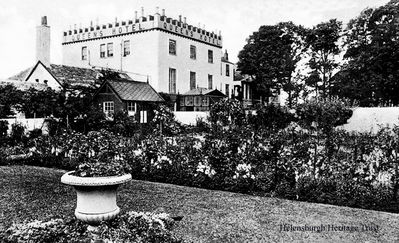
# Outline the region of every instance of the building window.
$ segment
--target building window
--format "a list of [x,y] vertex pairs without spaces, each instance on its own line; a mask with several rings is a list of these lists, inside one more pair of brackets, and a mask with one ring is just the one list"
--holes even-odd
[[169,69],[169,93],[174,94],[176,93],[176,69],[170,68]]
[[225,84],[225,93],[228,98],[229,98],[230,94],[230,93],[229,90],[230,92],[229,88],[229,84]]
[[195,60],[196,58],[196,46],[192,45],[190,45],[190,58]]
[[81,56],[82,60],[87,60],[87,46],[86,46],[82,47],[82,49]]
[[124,41],[123,46],[123,56],[131,55],[130,54],[130,42],[131,41],[128,40]]
[[107,56],[109,57],[113,57],[113,43],[108,43],[107,46]]
[[103,110],[105,114],[109,115],[114,113],[114,102],[112,101],[106,101],[108,102],[103,102]]
[[140,110],[140,123],[147,123],[147,119],[148,115],[146,110],[142,110],[141,112]]
[[135,103],[133,102],[128,102],[127,105],[127,110],[130,111],[135,111]]
[[226,64],[226,76],[230,76],[230,68],[229,64]]
[[208,63],[213,63],[213,51],[212,50],[208,50]]
[[208,75],[208,89],[213,89],[213,76],[209,74]]
[[171,39],[169,39],[169,54],[174,55],[176,55],[176,41]]
[[196,73],[194,72],[190,72],[190,90],[195,89],[196,87]]
[[101,44],[100,47],[100,58],[105,58],[105,44]]

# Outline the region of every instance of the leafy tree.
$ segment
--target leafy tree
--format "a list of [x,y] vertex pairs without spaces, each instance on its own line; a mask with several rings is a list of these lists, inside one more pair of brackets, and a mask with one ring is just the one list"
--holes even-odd
[[280,75],[277,79],[282,88],[288,95],[288,107],[293,107],[294,98],[299,94],[301,85],[298,81],[301,77],[300,73],[298,69],[298,64],[302,59],[307,49],[305,44],[307,29],[299,25],[299,26],[291,22],[282,22],[277,25],[280,30],[282,31],[282,35],[280,37],[284,48],[281,63],[281,70]]
[[13,108],[18,108],[18,107],[21,102],[21,91],[17,90],[14,85],[6,85],[4,86],[0,86],[0,118],[2,118],[10,115],[14,115]]
[[61,94],[50,88],[43,90],[39,90],[31,88],[23,92],[21,103],[20,110],[25,113],[26,117],[44,117],[52,115],[57,116],[60,111],[60,104],[59,100]]
[[239,59],[238,68],[242,73],[251,76],[255,82],[255,96],[260,96],[271,97],[282,88],[289,94],[289,104],[291,107],[293,98],[292,94],[295,89],[293,81],[293,78],[297,65],[305,51],[305,30],[302,26],[298,26],[289,21],[271,26],[262,26],[247,39],[247,43],[238,55]]
[[354,100],[358,100],[360,105],[365,106],[388,105],[399,105],[399,96],[397,95],[399,91],[399,28],[398,23],[399,5],[399,1],[395,0],[385,5],[375,9],[366,9],[356,18],[350,21],[346,30],[345,39],[345,45],[347,50],[344,56],[348,62],[343,68],[335,77],[337,84],[335,94]]
[[320,93],[325,97],[329,95],[332,86],[331,79],[338,66],[337,60],[336,60],[340,51],[338,42],[341,36],[342,26],[342,22],[332,19],[327,22],[320,23],[311,29],[308,34],[306,40],[308,46],[311,52],[311,57],[308,64],[312,71],[306,83],[316,89],[316,96]]

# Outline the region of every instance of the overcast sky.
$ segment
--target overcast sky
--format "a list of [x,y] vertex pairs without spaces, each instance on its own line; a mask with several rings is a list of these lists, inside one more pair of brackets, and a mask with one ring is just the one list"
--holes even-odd
[[35,44],[36,26],[40,24],[40,17],[46,15],[48,19],[48,23],[51,27],[51,63],[61,64],[62,59],[61,44],[62,32],[75,24],[89,27],[90,21],[102,24],[113,22],[116,17],[120,20],[134,19],[134,11],[140,12],[141,7],[144,7],[145,15],[154,14],[157,6],[165,10],[168,17],[176,18],[180,15],[187,17],[187,23],[197,26],[199,22],[208,30],[221,30],[224,41],[223,48],[228,50],[231,61],[236,62],[238,53],[245,43],[245,39],[262,25],[269,25],[284,21],[289,21],[309,27],[332,18],[336,18],[346,23],[352,18],[356,17],[364,8],[381,6],[390,0],[332,0],[326,1],[318,0],[234,0],[138,0],[63,0],[0,0],[0,7],[0,78],[7,78],[35,64]]

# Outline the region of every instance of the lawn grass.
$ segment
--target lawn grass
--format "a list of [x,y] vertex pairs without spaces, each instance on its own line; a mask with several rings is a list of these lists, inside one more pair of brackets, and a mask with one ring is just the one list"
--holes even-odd
[[[175,231],[186,239],[196,242],[340,242],[393,242],[399,239],[399,215],[389,213],[286,200],[274,198],[259,197],[227,192],[209,190],[142,181],[131,181],[120,188],[118,196],[118,205],[124,210],[145,211],[163,210],[175,216],[184,216],[183,220],[176,226]],[[53,217],[62,217],[66,215],[73,215],[76,200],[73,188],[60,183],[60,178],[64,171],[52,169],[26,166],[0,167],[0,230],[5,228],[14,222],[20,222],[26,219],[37,219],[46,220]],[[290,232],[280,231],[280,224],[290,224],[295,226],[339,225],[353,226],[370,225],[375,225],[379,227],[378,231],[335,232],[331,231],[315,232]]]

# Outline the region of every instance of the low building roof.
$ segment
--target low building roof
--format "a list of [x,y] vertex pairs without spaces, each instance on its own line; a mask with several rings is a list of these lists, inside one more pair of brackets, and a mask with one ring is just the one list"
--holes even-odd
[[47,68],[60,84],[64,86],[74,86],[78,85],[83,86],[95,86],[97,80],[99,76],[99,71],[94,69],[82,68],[70,66],[53,64],[50,64],[50,67]]
[[216,89],[210,89],[198,87],[199,88],[193,89],[183,94],[183,96],[193,96],[202,95],[206,95],[211,96],[209,95],[216,96],[226,96],[223,93]]
[[140,101],[159,102],[163,102],[164,100],[148,83],[135,81],[130,79],[120,78],[118,79],[106,80],[106,81],[122,100],[129,101]]
[[[102,74],[102,69],[89,68],[85,68],[70,66],[55,64],[51,64],[48,66],[46,66],[42,63],[39,60],[35,66],[24,70],[17,74],[9,78],[11,80],[24,81],[28,80],[38,65],[43,65],[48,72],[56,79],[59,84],[65,88],[68,87],[80,86],[96,88],[101,80]],[[119,75],[118,77],[126,79],[131,79],[127,74],[121,71],[108,70]]]
[[14,80],[21,81],[25,81],[27,77],[31,72],[33,68],[34,67],[30,67],[20,72],[13,76],[8,78],[8,80]]
[[0,86],[12,85],[17,89],[23,91],[30,90],[28,89],[33,88],[39,90],[45,90],[49,87],[45,84],[39,83],[27,82],[16,80],[11,80],[7,79],[9,80],[0,80]]

